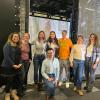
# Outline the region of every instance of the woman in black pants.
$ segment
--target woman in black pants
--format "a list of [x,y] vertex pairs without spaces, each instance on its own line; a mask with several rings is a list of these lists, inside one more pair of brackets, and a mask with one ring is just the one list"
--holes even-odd
[[17,81],[18,83],[18,88],[17,90],[21,92],[22,92],[22,84],[21,80],[22,76],[21,78],[22,75],[20,74],[21,70],[22,64],[20,64],[20,54],[19,41],[20,37],[18,33],[17,32],[13,32],[15,33],[12,33],[9,35],[7,43],[4,45],[3,50],[4,57],[1,67],[2,65],[1,69],[2,71],[2,75],[7,78],[5,90],[6,94],[5,96],[5,100],[10,100],[10,95],[12,96],[14,100],[19,100],[19,95],[18,97],[16,89],[17,85],[16,87],[16,82],[14,81],[17,75],[18,79]]

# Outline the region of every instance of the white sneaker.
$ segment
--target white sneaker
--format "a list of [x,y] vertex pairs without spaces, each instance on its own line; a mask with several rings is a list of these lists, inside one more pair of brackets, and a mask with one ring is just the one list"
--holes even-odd
[[69,88],[69,82],[66,82],[66,88]]
[[59,82],[58,86],[62,86],[62,82]]

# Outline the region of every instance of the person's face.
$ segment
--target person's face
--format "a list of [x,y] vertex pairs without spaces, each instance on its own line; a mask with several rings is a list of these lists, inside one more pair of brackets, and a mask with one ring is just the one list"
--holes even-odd
[[78,37],[77,43],[79,44],[83,44],[83,38],[82,37]]
[[29,42],[29,39],[30,37],[28,33],[25,33],[23,37],[23,39],[25,42]]
[[55,33],[53,32],[50,33],[50,38],[53,39],[55,38]]
[[67,34],[66,32],[62,32],[62,37],[65,38],[66,38]]
[[54,56],[54,51],[52,50],[48,50],[47,53],[47,57],[49,58],[53,58]]
[[44,38],[45,36],[44,32],[40,32],[39,34],[39,38]]
[[12,42],[17,43],[19,40],[19,35],[17,34],[13,34],[12,38]]
[[95,43],[95,36],[93,35],[90,36],[90,41],[91,43]]

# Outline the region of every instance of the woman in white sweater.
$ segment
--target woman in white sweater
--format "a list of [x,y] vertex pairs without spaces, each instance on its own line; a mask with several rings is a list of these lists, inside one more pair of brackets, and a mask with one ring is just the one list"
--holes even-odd
[[82,35],[78,35],[77,44],[74,45],[71,51],[70,58],[69,57],[71,67],[73,67],[74,75],[74,87],[75,85],[74,90],[76,91],[77,89],[78,94],[82,96],[83,95],[83,91],[82,91],[81,87],[83,76],[84,67],[85,57],[86,47],[83,42],[83,40],[84,40]]

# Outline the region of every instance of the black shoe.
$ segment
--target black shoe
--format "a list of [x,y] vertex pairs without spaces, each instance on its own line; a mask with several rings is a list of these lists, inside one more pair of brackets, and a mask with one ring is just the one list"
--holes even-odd
[[16,94],[20,97],[22,97],[26,94],[23,92],[22,93],[18,93]]
[[92,92],[92,90],[89,90],[89,89],[85,91],[88,93]]
[[27,89],[27,85],[23,85],[23,91],[26,91]]
[[88,87],[84,87],[84,90],[88,90]]
[[38,91],[42,91],[42,86],[43,84],[42,83],[38,83]]

